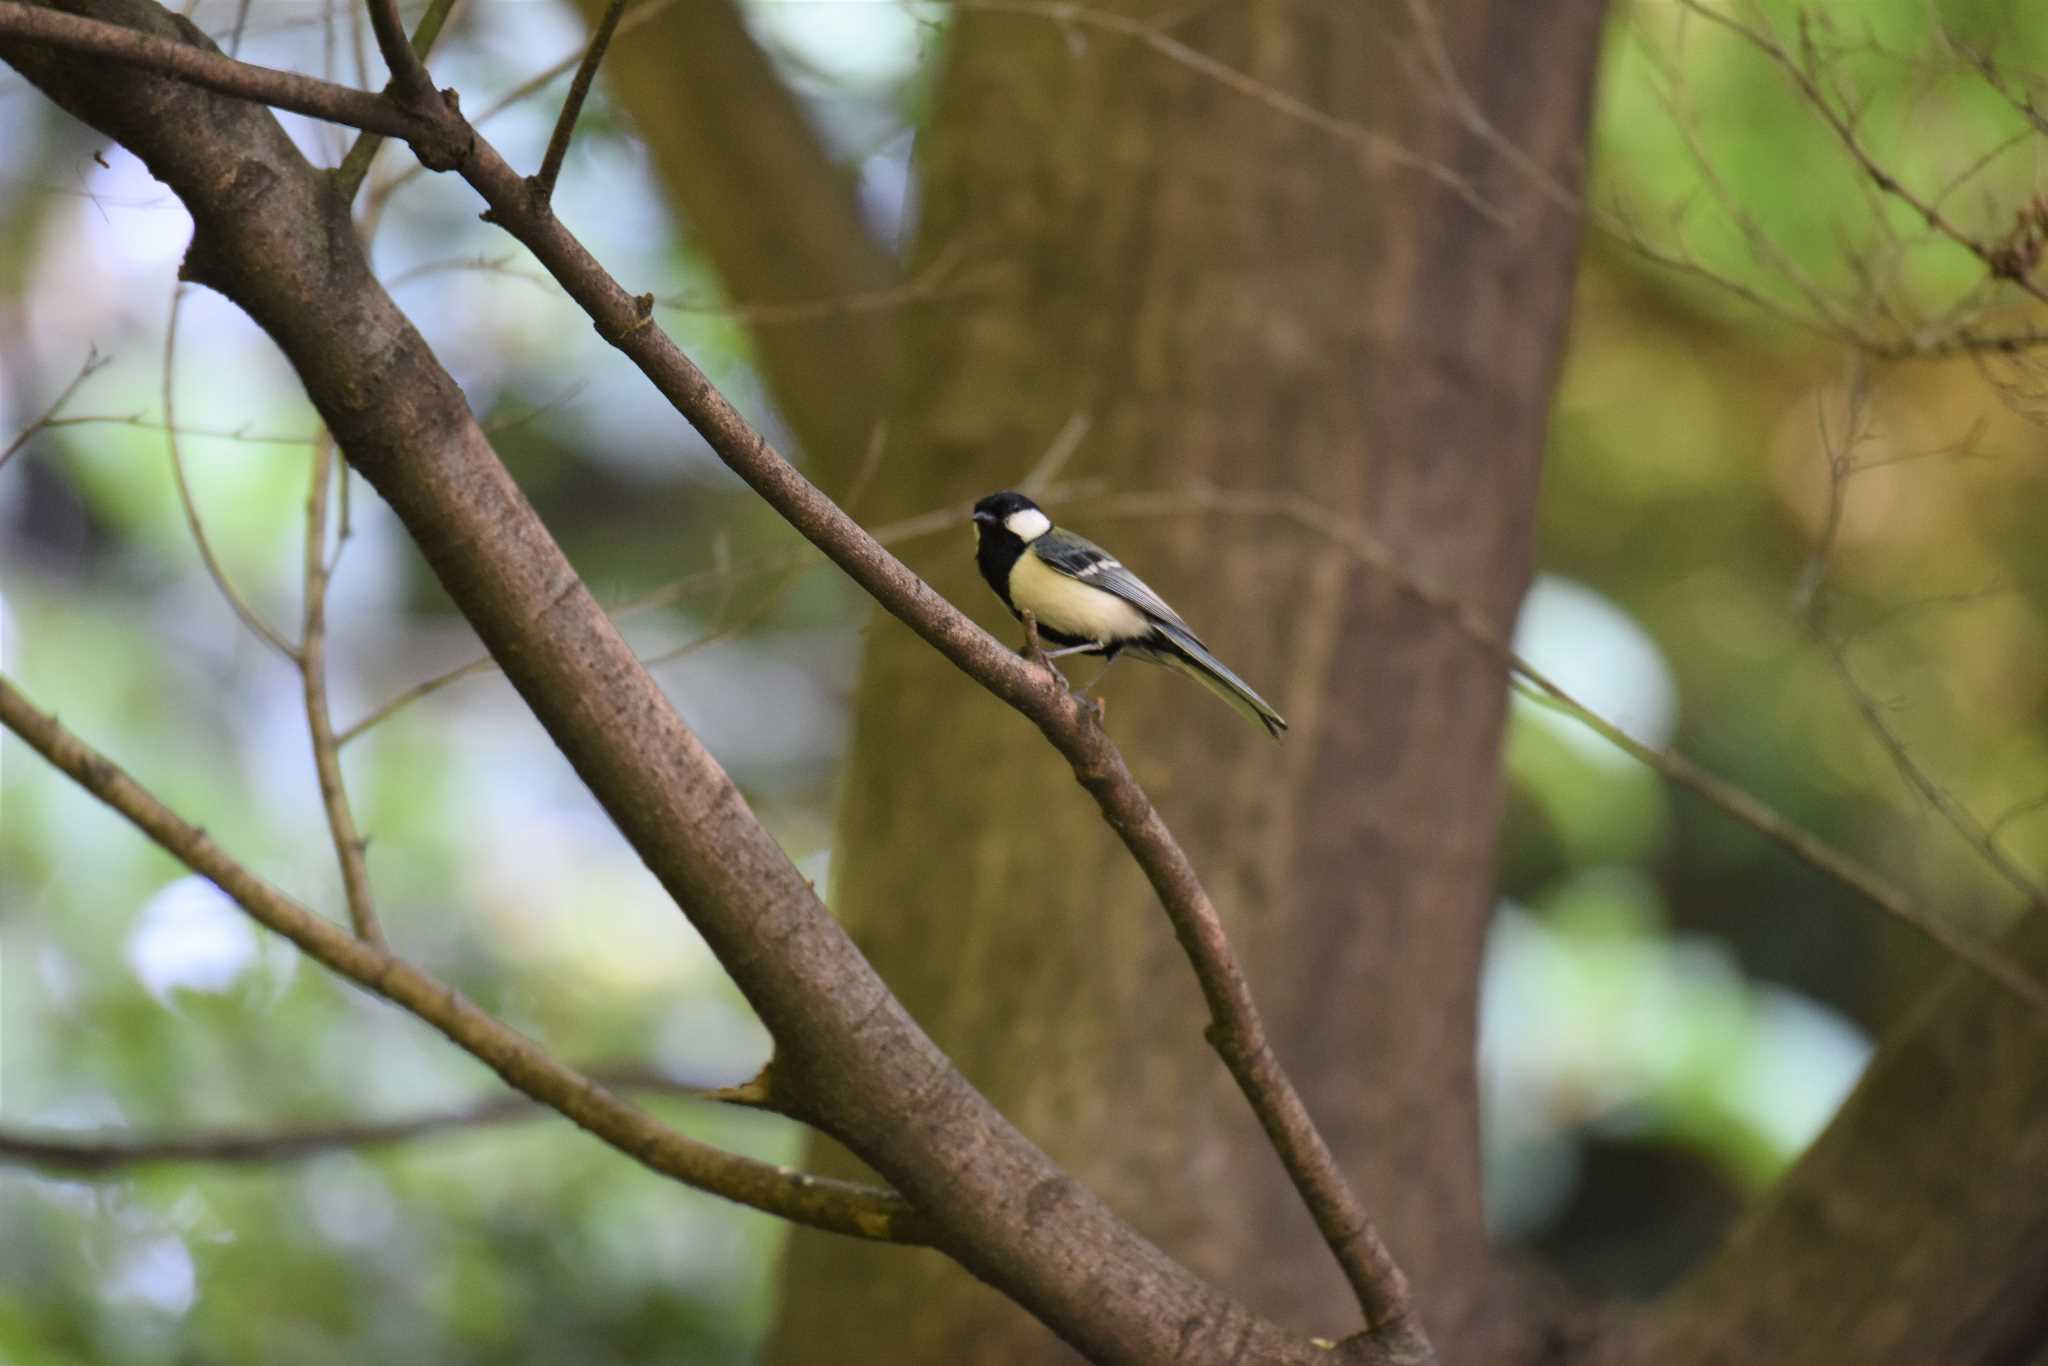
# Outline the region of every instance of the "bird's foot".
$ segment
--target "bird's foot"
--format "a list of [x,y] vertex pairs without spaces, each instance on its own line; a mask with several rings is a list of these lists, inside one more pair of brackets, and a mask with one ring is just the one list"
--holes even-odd
[[1068,692],[1072,693],[1072,686],[1065,676],[1051,661],[1053,657],[1044,650],[1035,618],[1028,610],[1018,614],[1025,628],[1026,638],[1021,653],[1032,663],[1043,669],[1062,684]]

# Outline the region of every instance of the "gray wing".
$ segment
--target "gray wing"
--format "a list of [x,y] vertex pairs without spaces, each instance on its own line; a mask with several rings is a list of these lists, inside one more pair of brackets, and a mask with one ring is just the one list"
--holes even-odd
[[1192,638],[1193,634],[1176,612],[1151,588],[1106,551],[1085,538],[1055,527],[1029,544],[1030,549],[1047,565],[1082,582],[1128,601],[1155,619],[1171,625]]

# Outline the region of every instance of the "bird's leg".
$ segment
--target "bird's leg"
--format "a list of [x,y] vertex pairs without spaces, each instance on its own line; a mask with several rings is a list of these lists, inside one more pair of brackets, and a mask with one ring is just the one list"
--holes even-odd
[[1077,695],[1085,697],[1094,686],[1099,683],[1118,657],[1120,652],[1115,647],[1105,652],[1105,660],[1100,670],[1082,687],[1077,691]]
[[1077,645],[1064,647],[1048,652],[1044,656],[1048,661],[1079,653],[1097,650],[1101,647],[1094,643],[1090,642]]
[[1028,660],[1043,667],[1071,691],[1071,686],[1060,671],[1051,662],[1052,657],[1045,652],[1039,633],[1035,617],[1028,610],[1017,613],[1025,629],[1026,637],[1023,652]]

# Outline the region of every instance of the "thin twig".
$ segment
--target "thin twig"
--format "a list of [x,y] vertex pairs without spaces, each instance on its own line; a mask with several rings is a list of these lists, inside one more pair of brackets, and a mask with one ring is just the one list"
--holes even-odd
[[174,287],[163,352],[161,394],[166,445],[175,485],[189,529],[205,569],[236,616],[251,633],[296,665],[299,658],[297,650],[281,633],[264,620],[235,585],[215,555],[186,476],[175,417],[175,374],[178,325],[186,286],[181,282]]
[[1849,481],[1862,469],[1854,453],[1872,436],[1869,409],[1869,371],[1859,355],[1852,354],[1850,377],[1844,391],[1845,434],[1838,442],[1829,429],[1824,397],[1815,401],[1815,421],[1828,469],[1827,499],[1820,533],[1791,595],[1795,610],[1802,615],[1811,610],[1826,579],[1845,511]]
[[[580,48],[513,86],[488,107],[472,117],[471,122],[479,127],[534,95],[574,69],[582,59]],[[392,195],[418,177],[428,173],[423,165],[415,161],[374,186],[366,204],[366,217],[373,220],[379,217]],[[681,0],[649,0],[631,8],[619,27],[618,36],[626,35],[664,13]]]
[[1840,111],[1822,88],[1809,65],[1793,55],[1776,37],[1748,25],[1698,0],[1679,0],[1688,10],[1736,35],[1779,68],[1835,136],[1843,150],[1882,193],[1898,200],[1923,220],[1931,230],[1977,257],[1993,277],[2007,282],[2039,300],[2048,303],[2048,290],[2000,256],[1993,245],[1971,234],[1947,217],[1936,203],[1908,187],[1869,150],[1851,118]]
[[533,179],[539,198],[544,201],[551,200],[580,113],[624,10],[626,0],[610,0],[571,83],[547,146],[541,167]]
[[1516,661],[1515,672],[1585,726],[1631,756],[1777,844],[1803,862],[1849,888],[1891,918],[1911,928],[1958,961],[1963,962],[2037,1011],[2048,1012],[2048,987],[1995,953],[1964,939],[1945,924],[1913,907],[1905,897],[1867,866],[1786,819],[1752,794],[1701,768],[1677,751],[1645,744],[1593,712],[1525,661]]
[[[300,1161],[338,1151],[359,1151],[529,1120],[557,1111],[517,1092],[480,1098],[462,1105],[399,1118],[345,1121],[264,1129],[237,1128],[149,1134],[0,1128],[0,1162],[84,1177],[117,1177],[138,1166],[174,1163],[249,1165]],[[768,1109],[748,1086],[707,1090],[686,1085],[645,1067],[586,1069],[584,1074],[594,1083],[614,1091],[640,1091]]]
[[435,87],[421,57],[406,34],[396,0],[364,0],[377,46],[391,74],[394,88],[402,104],[419,105],[435,97]]
[[[182,438],[215,439],[253,445],[271,445],[293,447],[311,447],[319,439],[317,433],[299,435],[257,432],[245,427],[231,429],[184,424],[175,429]],[[133,414],[89,414],[53,418],[42,424],[47,428],[54,429],[78,426],[122,426],[159,433],[169,429],[164,421],[133,412]]]
[[95,349],[89,348],[88,355],[79,370],[48,406],[41,415],[24,427],[0,452],[0,470],[38,433],[79,419],[63,419],[57,416],[88,379],[111,362],[111,357],[102,355]]
[[946,298],[964,292],[962,286],[948,286],[946,280],[960,261],[961,250],[957,242],[940,251],[912,279],[889,286],[815,299],[766,304],[718,304],[680,297],[657,299],[657,306],[677,312],[709,315],[754,326],[767,326],[809,322],[836,317],[875,312]]
[[[737,563],[722,562],[657,588],[610,611],[614,619],[623,621],[712,588],[727,591],[740,578],[773,573],[784,576],[767,590],[759,606],[745,615],[670,650],[641,657],[642,664],[650,668],[675,661],[736,636],[763,620],[795,583],[798,572],[815,566],[814,546]],[[399,691],[338,734],[337,741],[343,748],[407,707],[462,680],[496,672],[498,663],[486,652]],[[961,507],[945,507],[875,528],[872,533],[883,546],[896,544],[957,529],[965,513]],[[723,610],[710,614],[714,620],[724,616]]]
[[1816,620],[1816,633],[1837,675],[1866,724],[1903,778],[1997,874],[2035,905],[2048,904],[2048,892],[2007,854],[1994,836],[1962,802],[1921,765],[1875,699],[1853,674],[1844,646],[1826,636],[1823,627]]
[[316,444],[307,503],[303,564],[304,598],[302,633],[297,656],[309,732],[321,796],[342,877],[345,899],[351,923],[358,937],[381,947],[386,943],[375,911],[366,858],[366,844],[353,817],[328,703],[326,685],[326,600],[330,571],[326,553],[328,496],[334,476],[333,441],[329,436]]
[[336,744],[344,747],[406,707],[463,679],[496,671],[496,661],[486,654],[403,690],[336,735]]
[[922,1242],[927,1236],[922,1222],[899,1195],[883,1189],[809,1175],[732,1154],[682,1135],[545,1052],[538,1044],[480,1009],[448,984],[320,916],[262,879],[143,788],[118,766],[38,708],[0,674],[0,723],[199,876],[205,877],[256,919],[341,976],[414,1014],[496,1071],[509,1085],[560,1112],[602,1140],[648,1166],[687,1184],[799,1223],[860,1237],[898,1242]]
[[[334,173],[334,183],[344,202],[353,200],[384,141],[383,135],[363,130],[351,146]],[[412,35],[408,49],[422,61],[429,56],[457,0],[431,0]],[[374,24],[377,9],[373,3],[371,13]]]

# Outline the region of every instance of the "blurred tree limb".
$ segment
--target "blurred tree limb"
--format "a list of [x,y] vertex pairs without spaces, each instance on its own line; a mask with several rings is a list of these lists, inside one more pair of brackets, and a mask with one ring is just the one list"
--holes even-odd
[[[429,1138],[537,1118],[557,1111],[523,1092],[489,1096],[450,1108],[396,1118],[352,1120],[271,1128],[240,1128],[162,1133],[0,1128],[0,1161],[74,1175],[115,1176],[142,1165],[184,1163],[259,1164],[300,1161],[333,1152],[392,1146]],[[585,1078],[608,1091],[635,1091],[766,1107],[738,1088],[723,1091],[692,1087],[646,1067],[582,1068]],[[907,1238],[915,1224],[907,1218],[895,1224]]]

